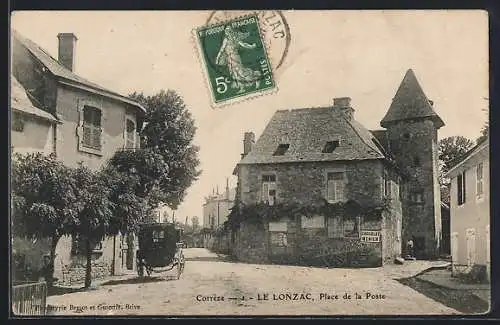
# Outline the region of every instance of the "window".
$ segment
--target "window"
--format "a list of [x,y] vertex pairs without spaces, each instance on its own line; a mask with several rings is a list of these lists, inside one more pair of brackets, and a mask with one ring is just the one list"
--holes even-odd
[[284,155],[289,148],[290,145],[288,144],[279,144],[277,148],[273,154],[273,156],[279,156]]
[[274,205],[276,198],[276,176],[271,174],[269,175],[263,175],[262,178],[262,201],[270,205]]
[[339,140],[336,140],[332,141],[327,141],[322,151],[322,153],[331,153],[339,146],[340,142]]
[[97,108],[89,106],[84,106],[83,115],[83,146],[85,146],[94,149],[101,149],[101,111]]
[[415,203],[423,203],[423,191],[416,191],[411,194],[411,201]]
[[476,194],[478,198],[481,198],[482,197],[484,192],[483,183],[483,163],[479,163],[476,168]]
[[392,183],[390,179],[388,174],[385,172],[384,171],[383,188],[384,196],[387,197],[391,197],[391,192],[392,188],[391,187]]
[[24,121],[22,117],[19,113],[13,113],[12,116],[11,125],[11,129],[14,131],[19,132],[23,132],[24,130]]
[[[79,235],[73,235],[72,238],[71,254],[74,255],[84,255],[86,251],[86,241],[84,237],[80,237]],[[99,241],[95,242],[91,242],[90,245],[93,254],[94,253],[98,253],[102,252],[103,247],[103,243],[102,241]]]
[[392,182],[392,190],[394,197],[398,198],[399,196],[400,198],[400,191],[399,184],[398,182],[394,182],[393,184]]
[[463,172],[457,176],[457,203],[459,206],[464,204],[466,200],[466,186],[465,171]]
[[419,157],[418,156],[414,156],[413,159],[413,166],[418,167],[422,166],[421,165],[421,162]]
[[343,236],[342,216],[336,216],[328,218],[327,231],[328,238],[342,238]]
[[125,147],[128,148],[135,148],[136,131],[136,127],[134,121],[130,119],[127,119],[126,122],[126,142]]
[[273,253],[283,253],[288,245],[287,238],[287,221],[279,221],[277,222],[269,222],[269,228],[270,240],[271,246]]
[[152,235],[153,242],[159,242],[165,238],[165,234],[164,230],[153,230]]
[[343,236],[346,237],[359,237],[359,222],[359,218],[344,218],[343,223]]
[[326,198],[328,202],[337,202],[344,201],[344,172],[328,172],[327,175],[327,181]]
[[325,228],[325,223],[324,216],[320,215],[310,216],[303,216],[305,215],[301,216],[301,224],[302,228],[306,229],[307,228],[312,229]]

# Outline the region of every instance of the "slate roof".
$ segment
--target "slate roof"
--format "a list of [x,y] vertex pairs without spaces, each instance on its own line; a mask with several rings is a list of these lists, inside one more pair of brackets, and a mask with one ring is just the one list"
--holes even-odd
[[[308,108],[289,110],[280,110],[276,112],[255,144],[250,152],[238,164],[253,164],[299,162],[340,161],[375,159],[381,159],[385,158],[382,147],[371,133],[353,118],[350,122],[338,108],[330,107],[322,107],[318,108]],[[339,146],[332,153],[321,153],[327,141],[333,141],[340,140]],[[284,155],[273,155],[280,144],[290,144]]]
[[13,37],[16,39],[37,59],[56,77],[61,81],[62,80],[68,81],[73,84],[85,86],[101,92],[106,96],[107,95],[137,107],[145,113],[145,109],[140,104],[129,98],[120,94],[105,88],[99,85],[81,77],[65,67],[61,64],[45,50],[31,40],[24,37],[13,29]]
[[445,124],[433,109],[431,104],[422,89],[413,71],[410,68],[406,73],[393,99],[389,109],[379,124],[383,127],[387,127],[392,122],[410,119],[429,117],[435,121],[437,128],[441,127]]
[[382,146],[384,148],[385,152],[390,152],[388,136],[387,135],[387,130],[369,130]]
[[54,116],[47,112],[33,105],[28,96],[25,90],[22,86],[12,74],[11,77],[11,109],[18,111],[45,119],[54,122],[58,121]]

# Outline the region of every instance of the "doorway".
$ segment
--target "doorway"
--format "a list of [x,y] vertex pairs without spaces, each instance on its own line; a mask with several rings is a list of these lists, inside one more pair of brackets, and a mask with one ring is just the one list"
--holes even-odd
[[425,249],[425,237],[418,236],[420,237],[413,237],[414,244],[414,248],[415,258],[420,259],[424,259],[426,258]]

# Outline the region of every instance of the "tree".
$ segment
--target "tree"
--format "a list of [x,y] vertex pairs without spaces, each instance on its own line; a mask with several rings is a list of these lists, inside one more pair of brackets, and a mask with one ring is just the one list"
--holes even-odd
[[110,225],[113,215],[113,202],[109,200],[110,191],[106,184],[110,183],[106,180],[107,174],[100,172],[95,172],[80,164],[77,168],[72,171],[72,177],[77,200],[77,221],[71,234],[78,237],[79,242],[83,242],[85,246],[84,250],[86,257],[85,288],[90,287],[92,278],[91,274],[92,252],[96,244],[102,241],[106,235],[110,233]]
[[16,236],[38,239],[49,238],[51,242],[50,253],[51,261],[54,262],[56,245],[61,237],[71,232],[77,220],[75,205],[76,201],[71,170],[56,159],[54,155],[47,156],[40,153],[33,153],[29,154],[14,154],[12,161],[11,183],[12,191],[12,217],[11,221],[13,232]]
[[107,185],[110,192],[110,199],[114,204],[113,218],[111,222],[111,232],[116,235],[119,231],[123,233],[135,232],[138,226],[164,199],[164,194],[160,189],[159,185],[162,181],[165,182],[168,175],[168,167],[162,156],[149,149],[143,150],[135,150],[117,151],[109,161],[103,172],[107,175],[108,184]]
[[445,175],[458,161],[465,154],[474,146],[474,142],[462,136],[452,136],[441,139],[439,142],[438,156],[439,160],[439,181],[441,189],[441,200],[449,204],[450,191],[449,186],[450,180]]
[[177,208],[186,195],[186,191],[201,173],[197,168],[199,164],[198,154],[199,148],[192,143],[196,131],[196,127],[191,114],[187,109],[181,96],[172,90],[163,91],[151,96],[146,96],[142,93],[133,93],[130,97],[141,103],[147,110],[144,126],[141,132],[141,147],[162,155],[168,167],[167,176],[163,177],[159,183],[164,202],[173,209]]
[[482,111],[486,113],[486,120],[483,125],[480,132],[481,135],[476,139],[476,143],[479,143],[483,141],[489,134],[489,130],[488,109],[482,109]]
[[474,146],[474,142],[462,136],[453,136],[444,138],[439,141],[439,154],[438,158],[442,163],[442,170],[445,174],[461,157],[465,154]]

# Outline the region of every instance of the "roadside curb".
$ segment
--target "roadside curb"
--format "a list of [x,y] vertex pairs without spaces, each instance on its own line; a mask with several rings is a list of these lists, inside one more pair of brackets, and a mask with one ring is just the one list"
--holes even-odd
[[137,275],[133,274],[124,274],[126,275],[121,275],[109,276],[104,278],[98,279],[96,279],[92,281],[92,285],[88,288],[83,288],[84,284],[85,283],[70,285],[55,285],[54,287],[60,288],[63,289],[70,289],[81,290],[81,292],[90,291],[95,290],[102,286],[104,283],[115,280],[125,280],[134,278]]
[[[472,290],[468,288],[462,288],[464,289],[450,287],[445,285],[439,284],[429,280],[421,278],[420,275],[421,275],[429,271],[435,270],[438,269],[444,269],[441,267],[433,267],[431,268],[419,273],[418,275],[414,276],[414,278],[418,281],[426,283],[438,288],[460,292],[466,292],[478,299],[491,306],[491,302],[484,299]],[[485,289],[476,289],[477,291],[481,291]]]
[[449,263],[446,265],[432,266],[426,269],[419,272],[412,277],[417,277],[421,276],[421,275],[434,270],[442,270],[447,268],[452,264],[450,263]]

